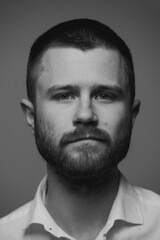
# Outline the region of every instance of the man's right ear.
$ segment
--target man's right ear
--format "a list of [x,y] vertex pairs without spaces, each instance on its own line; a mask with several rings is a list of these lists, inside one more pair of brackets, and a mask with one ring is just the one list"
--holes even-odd
[[34,111],[34,107],[32,103],[28,100],[26,99],[22,99],[20,103],[21,105],[22,110],[27,122],[27,123],[31,129],[32,131],[33,136],[34,134],[34,116],[35,112]]

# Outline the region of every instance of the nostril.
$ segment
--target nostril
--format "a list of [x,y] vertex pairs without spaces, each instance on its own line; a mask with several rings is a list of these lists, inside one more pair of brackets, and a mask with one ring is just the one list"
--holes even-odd
[[73,125],[76,127],[81,125],[86,126],[97,126],[97,122],[91,121],[86,121],[88,122],[84,121],[83,122],[81,121],[75,121],[77,122],[73,122]]
[[76,116],[78,117],[74,118],[73,123],[74,126],[81,125],[93,125],[91,126],[95,125],[94,126],[98,124],[98,119],[96,115],[94,113],[92,116],[88,117],[84,117]]

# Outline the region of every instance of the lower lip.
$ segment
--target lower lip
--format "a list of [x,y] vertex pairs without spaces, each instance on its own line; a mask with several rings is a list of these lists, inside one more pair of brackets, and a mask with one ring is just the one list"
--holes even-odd
[[79,144],[83,143],[86,144],[84,143],[94,144],[92,145],[99,143],[104,143],[102,141],[94,139],[83,139],[76,141],[75,141],[68,144]]

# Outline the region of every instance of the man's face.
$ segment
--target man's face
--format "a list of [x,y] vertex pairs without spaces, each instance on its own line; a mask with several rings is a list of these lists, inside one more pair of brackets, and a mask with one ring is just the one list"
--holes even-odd
[[124,72],[124,63],[122,59],[116,51],[102,48],[95,49],[84,52],[74,48],[54,48],[48,50],[44,55],[42,64],[44,69],[37,82],[36,93],[35,133],[36,142],[41,155],[45,158],[49,165],[53,167],[58,174],[73,178],[87,178],[105,174],[106,170],[115,167],[125,156],[128,150],[130,139],[132,126],[135,115],[130,103],[129,83]]

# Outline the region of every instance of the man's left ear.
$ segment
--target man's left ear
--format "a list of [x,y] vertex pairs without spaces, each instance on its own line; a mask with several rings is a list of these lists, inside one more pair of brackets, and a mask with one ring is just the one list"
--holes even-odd
[[132,126],[133,126],[137,115],[138,115],[140,108],[140,104],[141,104],[140,100],[134,100],[132,107]]

